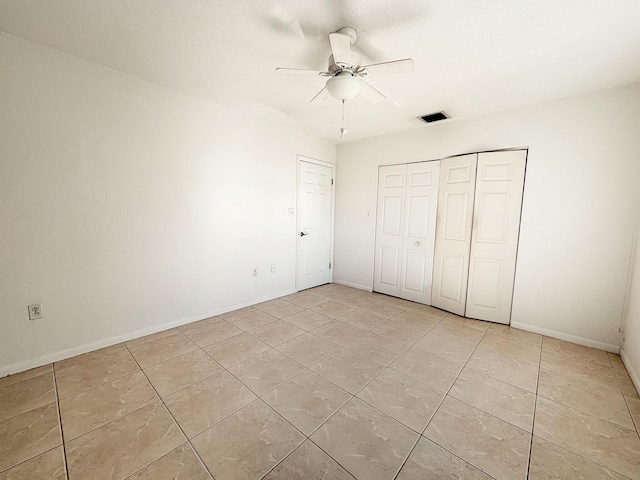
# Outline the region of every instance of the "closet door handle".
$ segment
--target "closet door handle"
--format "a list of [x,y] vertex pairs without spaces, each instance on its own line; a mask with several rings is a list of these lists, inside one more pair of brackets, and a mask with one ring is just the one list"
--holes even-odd
[[300,237],[305,236],[309,234],[305,232],[300,232],[300,234],[298,235],[302,236]]
[[420,242],[418,241],[416,241],[415,244],[415,246],[420,246]]

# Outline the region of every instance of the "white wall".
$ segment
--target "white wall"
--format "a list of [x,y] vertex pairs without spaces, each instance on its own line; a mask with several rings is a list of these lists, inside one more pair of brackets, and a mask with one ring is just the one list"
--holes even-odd
[[[125,339],[289,292],[295,288],[295,218],[288,217],[287,209],[295,206],[297,153],[334,163],[335,146],[99,66],[4,34],[0,34],[0,291],[0,376]],[[44,319],[32,322],[27,319],[27,304],[43,302]],[[268,273],[271,263],[277,264],[277,274]],[[253,266],[260,270],[257,278],[250,277]]]
[[514,147],[529,147],[519,252],[512,315],[513,325],[589,345],[616,351],[620,344],[620,328],[632,233],[640,217],[640,84],[627,86],[475,118],[426,126],[410,131],[337,146],[335,280],[368,288],[372,287],[377,170],[379,165],[430,160],[467,152]]
[[626,367],[638,391],[640,391],[640,242],[636,236],[634,263],[627,292],[628,296],[625,312],[624,333],[624,339],[621,354]]

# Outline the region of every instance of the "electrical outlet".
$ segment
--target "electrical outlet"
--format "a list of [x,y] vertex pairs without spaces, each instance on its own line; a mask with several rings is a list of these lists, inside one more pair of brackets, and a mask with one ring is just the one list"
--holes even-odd
[[36,304],[32,304],[28,306],[29,316],[29,320],[33,320],[40,319],[43,317],[42,306],[41,302]]
[[258,273],[258,271],[257,267],[254,267],[252,270],[252,275],[253,277],[257,277]]
[[276,264],[271,264],[271,268],[270,269],[271,273],[276,273]]
[[295,212],[294,208],[289,208],[288,211],[288,215],[289,217],[293,217],[295,213]]

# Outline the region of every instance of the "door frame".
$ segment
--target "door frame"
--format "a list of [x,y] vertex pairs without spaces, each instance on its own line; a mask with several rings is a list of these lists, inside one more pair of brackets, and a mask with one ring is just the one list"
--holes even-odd
[[329,260],[331,265],[329,282],[332,283],[334,278],[334,241],[335,197],[335,189],[336,185],[335,164],[298,154],[296,156],[296,208],[295,215],[296,219],[295,226],[296,249],[295,250],[295,290],[299,292],[299,240],[298,233],[300,230],[300,166],[301,162],[309,163],[331,168],[331,175],[333,182],[331,190],[330,225],[330,246]]

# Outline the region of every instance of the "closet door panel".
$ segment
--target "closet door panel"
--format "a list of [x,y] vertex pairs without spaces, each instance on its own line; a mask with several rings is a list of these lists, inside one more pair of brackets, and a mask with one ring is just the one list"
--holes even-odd
[[465,255],[454,255],[444,253],[441,257],[441,263],[440,288],[439,294],[442,299],[459,304],[462,302],[466,286],[463,281],[466,276],[465,271],[467,267],[468,261]]
[[465,314],[471,242],[472,220],[476,177],[477,153],[440,160],[440,176],[433,276],[432,305],[459,315]]
[[431,299],[433,263],[440,163],[439,161],[414,163],[407,165],[407,184],[405,196],[406,211],[403,244],[403,264],[400,297],[406,299],[425,304],[430,304]]
[[469,271],[468,294],[466,313],[467,317],[509,324],[510,318],[518,240],[526,158],[526,150],[483,153],[479,154],[473,222],[473,236],[471,246],[471,261]]
[[403,234],[405,209],[406,175],[407,165],[380,167],[379,171],[375,261],[374,290],[381,293],[396,296],[400,296],[401,285]]

